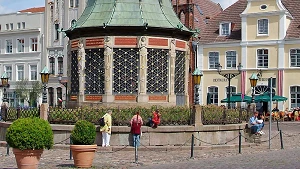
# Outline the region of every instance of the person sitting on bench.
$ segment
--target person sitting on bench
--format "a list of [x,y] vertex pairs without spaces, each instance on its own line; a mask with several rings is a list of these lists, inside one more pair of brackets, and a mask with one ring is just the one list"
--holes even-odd
[[264,126],[263,119],[259,120],[258,118],[258,114],[260,114],[256,111],[255,113],[254,111],[254,115],[249,119],[249,124],[251,131],[252,134],[261,134],[259,135],[265,134],[262,130]]

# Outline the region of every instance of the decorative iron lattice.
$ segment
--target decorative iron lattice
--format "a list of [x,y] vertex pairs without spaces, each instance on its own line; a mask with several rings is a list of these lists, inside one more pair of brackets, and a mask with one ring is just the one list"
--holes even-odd
[[175,94],[184,94],[185,92],[185,52],[183,51],[176,51],[175,68],[175,84],[174,91],[175,89]]
[[104,50],[103,48],[101,49],[88,49],[84,52],[86,52],[86,57],[85,55],[86,60],[85,67],[85,75],[86,73],[85,80],[85,94],[104,94],[104,79],[105,75],[104,64]]
[[138,67],[139,61],[139,53],[138,49],[131,49],[121,48],[119,49],[114,49],[114,53],[113,58],[114,56],[113,62],[114,66],[113,67],[113,92],[118,94],[123,93],[130,94],[139,92],[138,91],[138,71],[139,65]]
[[168,84],[169,76],[168,78],[169,68],[169,58],[168,60],[169,55],[169,51],[164,49],[148,49],[148,59],[147,64],[148,68],[147,73],[147,92],[150,93],[167,93],[168,91]]
[[71,51],[71,71],[70,69],[71,73],[71,94],[78,94],[79,92],[79,79],[78,64],[77,51],[75,50],[76,51]]

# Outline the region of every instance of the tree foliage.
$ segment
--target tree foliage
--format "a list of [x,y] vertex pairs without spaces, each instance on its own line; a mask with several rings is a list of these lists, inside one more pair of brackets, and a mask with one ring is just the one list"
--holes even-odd
[[25,80],[17,81],[16,83],[16,87],[15,91],[18,97],[29,103],[30,106],[34,106],[33,104],[35,103],[40,96],[42,92],[42,86],[41,82],[37,81],[30,81],[27,79],[23,79]]

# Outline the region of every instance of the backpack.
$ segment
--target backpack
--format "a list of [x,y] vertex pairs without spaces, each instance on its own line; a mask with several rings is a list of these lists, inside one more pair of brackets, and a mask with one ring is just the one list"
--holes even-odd
[[103,117],[99,119],[99,124],[101,127],[105,126],[105,122],[104,117]]

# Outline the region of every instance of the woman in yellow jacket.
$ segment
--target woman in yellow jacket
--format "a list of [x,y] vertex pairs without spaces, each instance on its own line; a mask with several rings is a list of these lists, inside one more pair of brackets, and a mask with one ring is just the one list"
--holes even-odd
[[110,141],[111,131],[112,121],[111,114],[112,116],[112,112],[113,111],[109,110],[108,111],[104,116],[103,115],[105,124],[104,126],[100,128],[100,132],[102,132],[102,147],[106,147],[110,146]]

